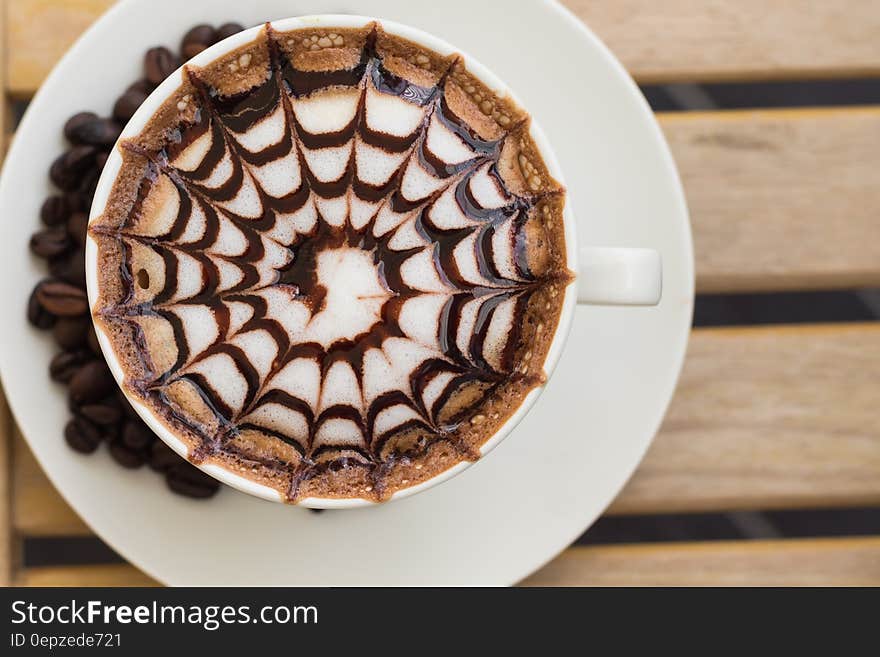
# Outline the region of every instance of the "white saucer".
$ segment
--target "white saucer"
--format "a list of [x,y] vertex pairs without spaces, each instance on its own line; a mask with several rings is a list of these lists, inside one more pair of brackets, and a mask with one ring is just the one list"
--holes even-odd
[[[399,21],[433,32],[474,55],[506,81],[543,126],[561,162],[579,223],[578,233],[594,245],[651,247],[663,253],[665,294],[659,308],[578,307],[569,345],[543,397],[514,433],[482,461],[450,481],[424,493],[380,507],[321,513],[261,501],[226,488],[208,503],[172,495],[153,471],[128,472],[112,463],[105,449],[90,457],[73,453],[60,438],[68,415],[63,388],[50,382],[45,370],[55,350],[50,337],[29,327],[24,310],[32,287],[45,273],[43,264],[29,254],[27,243],[48,190],[47,166],[63,147],[59,129],[70,113],[87,108],[107,115],[116,96],[139,75],[142,52],[152,44],[176,44],[189,25],[237,20],[247,25],[290,15],[289,0],[124,0],[103,17],[60,63],[31,104],[7,158],[0,186],[3,238],[0,242],[0,296],[9,306],[0,327],[0,370],[12,410],[34,453],[58,490],[94,531],[132,563],[162,582],[178,585],[382,585],[511,584],[528,575],[568,545],[596,519],[632,473],[658,427],[673,391],[686,348],[693,302],[693,257],[685,200],[671,156],[647,104],[601,43],[557,3],[447,0],[437,5],[407,0],[368,0],[347,9]],[[294,4],[300,14],[337,13],[344,8],[334,1],[306,0]]]

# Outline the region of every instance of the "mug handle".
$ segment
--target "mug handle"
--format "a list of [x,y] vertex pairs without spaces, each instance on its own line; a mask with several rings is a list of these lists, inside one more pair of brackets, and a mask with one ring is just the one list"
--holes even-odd
[[659,252],[644,248],[580,247],[578,255],[579,262],[578,283],[578,304],[644,306],[654,306],[659,303],[662,291],[662,261]]

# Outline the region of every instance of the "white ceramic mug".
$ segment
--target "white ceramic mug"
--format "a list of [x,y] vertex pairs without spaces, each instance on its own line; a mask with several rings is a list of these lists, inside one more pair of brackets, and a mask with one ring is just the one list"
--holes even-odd
[[[568,268],[577,273],[576,280],[567,287],[559,322],[543,368],[549,380],[560,357],[573,320],[576,303],[612,305],[655,305],[659,303],[662,285],[662,268],[660,254],[652,249],[586,246],[578,242],[570,202],[563,211]],[[472,57],[442,40],[420,30],[390,21],[351,15],[319,15],[278,20],[271,23],[274,30],[281,32],[310,27],[341,28],[359,28],[374,21],[380,22],[386,31],[420,44],[442,55],[457,53],[463,56],[468,71],[500,96],[516,98],[498,78]],[[188,447],[154,415],[153,411],[128,393],[123,385],[124,373],[109,339],[100,326],[96,324],[97,337],[112,373],[133,407],[152,430],[180,456],[187,457]],[[122,133],[120,141],[137,136],[160,106],[182,84],[182,68],[167,78],[149,97],[131,119]],[[245,478],[219,465],[207,464],[197,466],[220,481],[242,491],[270,501],[280,502],[284,499],[275,489]],[[117,144],[109,157],[97,187],[90,215],[90,222],[102,214],[122,163]],[[207,49],[188,62],[192,66],[203,67],[227,53],[255,39],[263,26],[257,26],[228,38]],[[530,392],[520,406],[493,436],[481,446],[481,457],[485,455],[510,433],[535,403],[545,386],[539,386]],[[564,185],[565,181],[557,160],[537,122],[533,117],[530,132],[552,176]],[[86,246],[86,273],[90,306],[94,315],[98,296],[96,242],[89,236]],[[463,461],[451,468],[415,486],[398,491],[390,499],[399,499],[427,489],[450,478],[468,467],[473,462]],[[298,504],[313,508],[350,508],[375,504],[359,498],[334,499],[323,498],[306,498]]]

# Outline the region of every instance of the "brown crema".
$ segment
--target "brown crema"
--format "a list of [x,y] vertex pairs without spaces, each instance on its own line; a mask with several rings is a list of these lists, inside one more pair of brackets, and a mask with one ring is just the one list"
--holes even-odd
[[508,98],[498,96],[467,71],[462,57],[441,55],[370,25],[362,29],[315,28],[280,33],[266,26],[254,41],[201,68],[186,67],[183,84],[156,112],[140,135],[121,144],[122,164],[103,215],[93,221],[89,232],[98,245],[99,297],[95,320],[108,336],[124,370],[126,389],[187,445],[193,463],[214,463],[274,489],[291,503],[310,497],[385,500],[464,461],[478,459],[482,447],[544,379],[543,365],[558,324],[565,288],[572,279],[566,263],[563,220],[564,192],[549,173],[529,133],[529,115]]

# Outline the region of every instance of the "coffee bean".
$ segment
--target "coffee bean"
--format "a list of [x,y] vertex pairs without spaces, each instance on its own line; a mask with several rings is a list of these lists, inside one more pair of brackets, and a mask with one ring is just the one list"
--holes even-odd
[[62,349],[69,350],[75,349],[85,345],[88,332],[91,322],[87,315],[76,317],[62,317],[57,320],[52,330],[55,341]]
[[83,124],[93,122],[100,119],[94,112],[80,112],[69,118],[64,127],[63,131],[66,138],[73,143],[78,143],[77,131]]
[[129,469],[136,469],[144,465],[146,459],[144,455],[136,451],[130,449],[121,443],[111,443],[109,450],[112,457],[119,465]]
[[65,196],[53,195],[45,199],[40,212],[41,220],[48,226],[55,226],[64,223],[70,214],[71,209]]
[[67,233],[74,242],[81,247],[85,246],[88,223],[88,215],[83,212],[76,212],[71,215],[67,223]]
[[106,364],[99,360],[92,360],[78,369],[69,382],[69,394],[72,403],[77,406],[85,405],[101,401],[114,392],[115,382]]
[[98,181],[100,176],[97,169],[92,168],[84,173],[79,186],[79,190],[88,201],[89,207],[94,196]]
[[120,390],[117,395],[116,399],[125,416],[133,420],[141,421],[139,416],[121,390]]
[[113,116],[118,120],[124,123],[130,119],[141,105],[148,97],[147,93],[135,90],[128,90],[116,100],[113,111]]
[[60,352],[54,356],[50,363],[49,368],[50,379],[60,383],[68,383],[79,369],[88,362],[94,359],[94,356],[83,350]]
[[108,148],[113,146],[116,142],[122,130],[122,125],[110,118],[104,118],[94,117],[93,119],[81,121],[71,129],[69,138],[76,144],[93,146],[103,148]]
[[103,438],[110,444],[114,444],[119,442],[121,437],[120,428],[120,424],[116,423],[101,426]]
[[158,85],[179,67],[179,62],[176,56],[168,49],[164,47],[155,47],[148,50],[145,55],[144,64],[144,69],[147,80],[154,85]]
[[97,337],[95,329],[93,325],[89,329],[86,340],[89,348],[95,355],[102,356],[102,351],[99,343]]
[[52,327],[56,320],[55,316],[45,310],[39,301],[37,294],[40,284],[38,284],[32,292],[29,298],[27,308],[27,317],[29,322],[35,327],[39,329],[46,330]]
[[96,170],[100,173],[104,168],[109,157],[109,154],[105,152],[100,152],[96,157],[95,166]]
[[92,167],[94,163],[97,150],[93,145],[79,145],[73,147],[65,153],[64,160],[64,166],[69,169],[78,173],[82,173]]
[[91,204],[91,200],[78,191],[73,191],[66,194],[64,197],[71,213],[76,212],[87,212],[89,209]]
[[144,95],[146,97],[157,87],[146,79],[141,79],[130,85],[126,90],[128,92],[137,92]]
[[88,310],[88,301],[85,293],[82,289],[61,281],[49,279],[40,283],[36,290],[36,297],[42,307],[52,314],[61,317],[71,317],[85,314]]
[[219,489],[219,482],[187,462],[183,462],[178,465],[172,466],[166,474],[166,482],[171,490],[181,495],[193,498],[203,499],[213,496]]
[[162,441],[157,439],[151,446],[149,462],[150,468],[158,472],[166,472],[172,467],[180,463],[184,460]]
[[215,30],[212,26],[205,24],[201,24],[190,29],[184,36],[181,42],[180,49],[183,59],[188,60],[195,56],[215,43],[217,39],[217,34]]
[[52,276],[80,288],[85,289],[86,285],[85,276],[85,264],[84,249],[78,248],[73,251],[49,260],[49,270]]
[[95,451],[101,442],[101,435],[97,427],[87,420],[81,417],[76,417],[69,421],[65,427],[64,433],[65,439],[69,446],[75,450],[82,453],[91,453]]
[[52,182],[63,191],[71,192],[77,189],[81,181],[80,172],[70,169],[66,166],[66,154],[61,154],[51,165],[49,171],[49,177]]
[[122,443],[128,448],[139,451],[144,450],[152,444],[157,437],[143,422],[130,421],[125,423],[122,432]]
[[79,414],[95,424],[101,426],[113,425],[119,423],[122,417],[122,411],[116,406],[106,403],[101,403],[97,404],[86,404],[79,408]]
[[46,259],[58,256],[66,252],[71,248],[72,242],[65,227],[57,226],[39,231],[33,234],[30,240],[30,248],[33,253],[38,256]]
[[217,28],[216,35],[217,41],[225,39],[246,29],[241,25],[237,23],[226,23]]
[[86,145],[79,145],[72,148],[57,158],[50,167],[49,174],[51,181],[64,191],[82,193],[91,186],[94,173],[94,164],[97,151],[94,146]]

